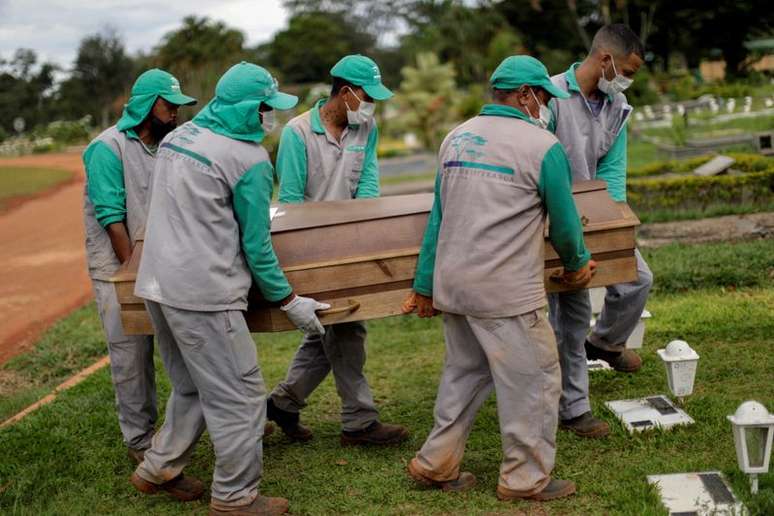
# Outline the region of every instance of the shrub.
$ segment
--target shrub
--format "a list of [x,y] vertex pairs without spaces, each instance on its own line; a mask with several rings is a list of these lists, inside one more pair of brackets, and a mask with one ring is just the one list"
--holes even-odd
[[[633,177],[627,181],[628,202],[643,221],[675,220],[728,214],[770,210],[774,204],[774,159],[751,154],[730,154],[737,160],[733,168],[745,173],[704,177],[687,174],[693,169],[712,158],[707,156],[676,162],[661,162],[642,167],[634,172]],[[678,176],[657,177],[668,172],[682,174]],[[646,175],[655,177],[641,178]]]

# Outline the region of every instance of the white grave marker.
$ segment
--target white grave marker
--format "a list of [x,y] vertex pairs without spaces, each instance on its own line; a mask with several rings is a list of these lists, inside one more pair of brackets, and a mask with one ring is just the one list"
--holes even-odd
[[658,488],[662,502],[671,515],[685,514],[696,515],[738,515],[745,514],[744,506],[735,496],[720,472],[716,471],[709,472],[669,474],[663,475],[647,475],[647,481]]

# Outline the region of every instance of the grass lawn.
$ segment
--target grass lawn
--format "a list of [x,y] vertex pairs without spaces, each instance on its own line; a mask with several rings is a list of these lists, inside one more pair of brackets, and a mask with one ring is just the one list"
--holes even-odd
[[0,166],[0,210],[4,209],[8,204],[11,199],[28,196],[45,191],[57,185],[67,181],[71,178],[71,173],[66,171],[41,168],[15,167],[6,167]]
[[[311,399],[303,418],[316,431],[316,439],[307,445],[290,444],[280,435],[270,436],[265,445],[263,493],[288,496],[294,514],[666,514],[644,477],[648,474],[721,469],[754,514],[774,514],[774,472],[762,477],[758,496],[749,497],[746,478],[737,469],[730,424],[725,419],[744,399],[758,399],[774,410],[774,317],[774,239],[730,245],[670,246],[646,252],[658,285],[648,307],[654,316],[648,326],[643,353],[646,365],[636,375],[594,373],[591,390],[596,413],[612,423],[613,433],[608,440],[587,441],[559,432],[556,476],[576,480],[580,493],[571,499],[540,505],[526,503],[502,504],[494,496],[501,453],[494,398],[485,403],[469,441],[463,467],[479,477],[475,490],[458,496],[417,488],[405,477],[404,468],[431,429],[433,404],[444,353],[440,319],[394,318],[370,323],[368,377],[384,420],[410,426],[412,439],[399,447],[384,449],[342,449],[338,443],[339,402],[331,379],[326,380]],[[136,493],[126,480],[132,471],[120,441],[108,371],[104,370],[20,422],[0,432],[0,512],[16,514],[175,514],[206,513],[207,501],[184,505],[161,496],[149,497]],[[602,406],[602,401],[668,392],[664,370],[654,351],[676,337],[686,339],[701,356],[694,394],[686,400],[686,409],[698,424],[672,431],[629,436]],[[93,306],[72,314],[45,335],[36,351],[1,368],[0,373],[18,375],[20,385],[42,389],[39,377],[57,378],[57,369],[91,361],[102,340]],[[299,334],[255,335],[264,375],[271,388],[281,379],[298,343]],[[197,449],[187,472],[210,482],[213,458],[211,445],[205,437]],[[168,383],[160,369],[161,399],[168,396]],[[0,407],[8,415],[10,401]]]

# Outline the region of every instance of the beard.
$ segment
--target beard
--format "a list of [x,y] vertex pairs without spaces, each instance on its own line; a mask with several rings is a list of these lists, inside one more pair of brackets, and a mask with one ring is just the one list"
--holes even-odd
[[155,116],[151,115],[150,131],[153,138],[157,143],[162,141],[164,137],[172,131],[177,127],[176,121],[172,120],[165,122],[162,121]]

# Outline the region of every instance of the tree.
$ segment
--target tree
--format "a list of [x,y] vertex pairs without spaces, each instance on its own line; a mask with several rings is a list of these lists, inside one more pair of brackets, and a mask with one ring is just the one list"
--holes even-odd
[[114,29],[107,28],[100,33],[85,37],[80,44],[70,77],[61,85],[58,97],[61,103],[61,110],[66,116],[77,117],[90,114],[105,127],[120,113],[120,104],[116,105],[115,100],[125,95],[133,80],[133,61],[126,53],[122,40]]
[[344,55],[357,53],[372,54],[375,46],[375,37],[358,29],[357,25],[340,12],[313,11],[309,12],[305,11],[291,16],[287,28],[277,33],[272,42],[259,48],[260,52],[271,66],[278,71],[284,81],[296,83],[328,82],[330,68]]
[[[460,0],[444,0],[415,2],[412,14],[406,19],[410,30],[401,40],[401,46],[408,59],[422,52],[432,52],[437,54],[442,62],[451,62],[455,69],[458,82],[463,85],[485,82],[493,70],[492,63],[500,55],[507,53],[502,46],[503,42],[515,45],[507,55],[515,54],[521,47],[521,39],[518,32],[508,25],[507,19],[494,7],[487,2],[471,6]],[[492,50],[498,55],[490,59]]]
[[454,67],[449,63],[441,63],[437,55],[430,53],[423,53],[416,56],[416,66],[405,66],[402,71],[403,78],[397,98],[398,103],[402,110],[402,121],[408,130],[416,132],[425,149],[436,150],[455,117],[455,107],[456,91]]
[[38,64],[37,55],[33,50],[20,48],[16,51],[11,61],[0,64],[0,133],[14,134],[13,122],[16,117],[24,118],[26,127],[30,129],[49,120],[53,106],[53,91],[55,66],[49,63]]

